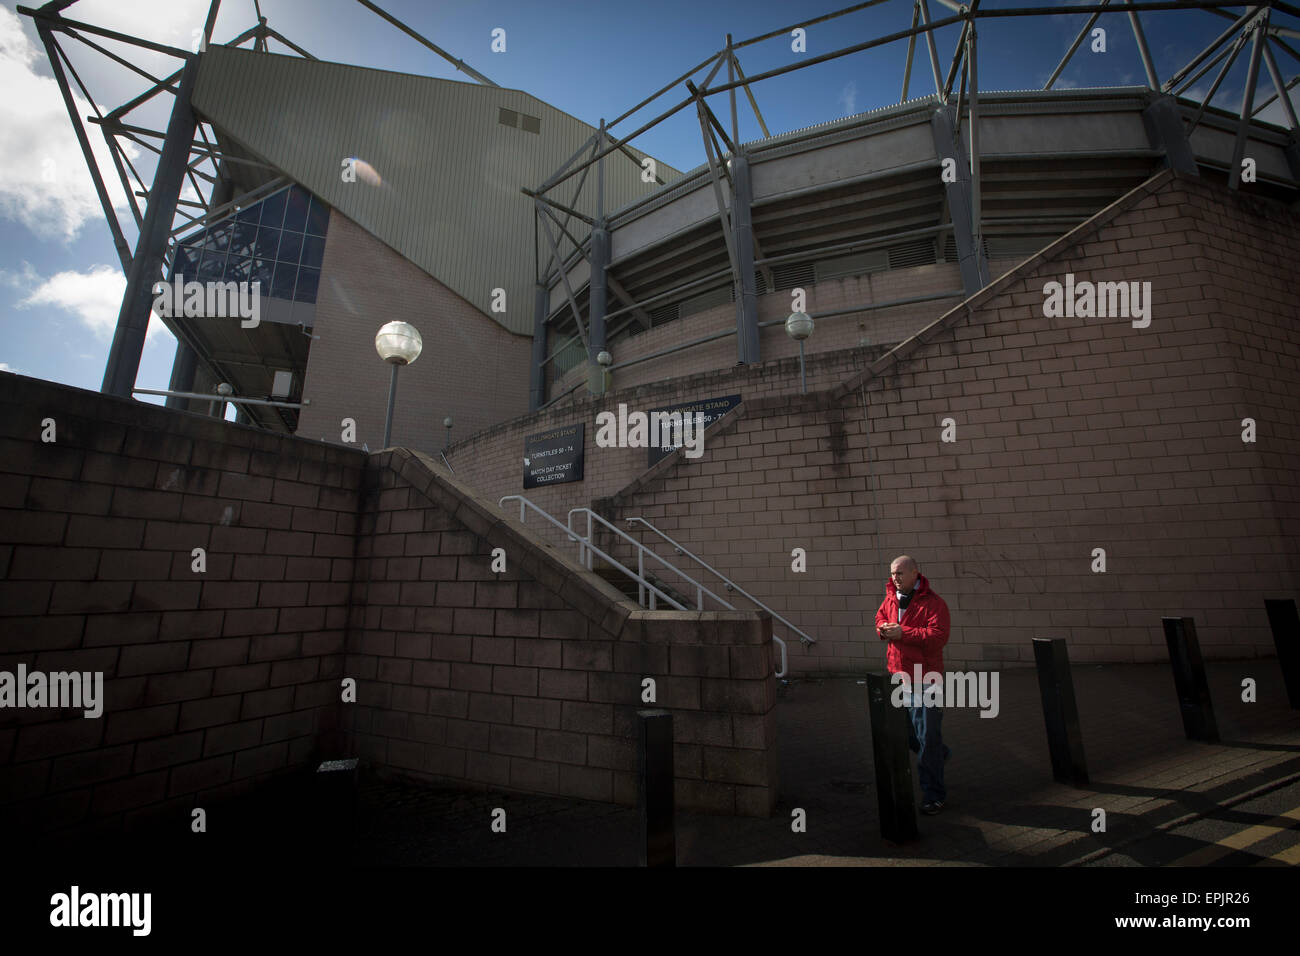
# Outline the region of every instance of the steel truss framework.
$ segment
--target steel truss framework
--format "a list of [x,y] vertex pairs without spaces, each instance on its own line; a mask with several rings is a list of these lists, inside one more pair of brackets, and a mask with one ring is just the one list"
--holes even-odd
[[[736,43],[729,33],[723,48],[599,129],[593,137],[539,187],[523,190],[535,203],[536,284],[531,408],[552,404],[583,385],[582,381],[547,401],[546,367],[579,341],[586,354],[592,391],[602,390],[605,377],[595,369],[608,337],[606,322],[617,315],[649,325],[646,307],[729,275],[737,310],[736,327],[655,354],[659,355],[736,334],[739,364],[758,361],[757,334],[758,324],[754,291],[756,267],[773,291],[770,268],[784,257],[764,255],[749,222],[748,150],[738,140],[737,91],[742,90],[765,138],[771,136],[752,88],[757,83],[850,55],[905,41],[907,49],[899,102],[908,100],[918,39],[924,43],[936,113],[935,137],[941,156],[951,152],[958,158],[960,182],[946,192],[947,230],[955,237],[965,294],[970,295],[990,281],[984,251],[980,182],[978,28],[981,21],[1068,14],[1087,18],[1043,89],[1050,91],[1103,13],[1125,13],[1144,69],[1146,88],[1155,94],[1183,96],[1210,70],[1223,63],[1185,134],[1177,121],[1183,147],[1239,54],[1249,45],[1249,69],[1237,122],[1229,186],[1238,189],[1248,134],[1255,116],[1280,97],[1293,142],[1299,125],[1289,92],[1300,80],[1300,74],[1284,82],[1275,52],[1300,62],[1300,53],[1287,40],[1300,38],[1300,31],[1270,22],[1276,12],[1300,17],[1300,7],[1278,1],[1254,4],[1193,0],[1182,2],[1107,0],[1067,7],[986,9],[977,1],[934,0],[946,15],[936,19],[927,0],[913,0],[909,28],[747,77],[739,65],[738,50],[886,2],[869,0]],[[628,147],[636,138],[684,110],[696,111],[728,263],[725,269],[636,301],[609,268],[609,232],[604,212],[603,169],[606,158],[617,152],[640,164]],[[1161,84],[1148,46],[1140,15],[1173,11],[1194,15],[1196,10],[1231,22],[1215,40]],[[629,133],[615,139],[610,130],[666,94],[683,87],[685,97]],[[592,270],[585,324],[568,272],[581,260]],[[596,220],[576,209],[592,166],[597,167]],[[945,64],[936,47],[936,31],[951,26],[961,27],[956,49]],[[709,97],[728,95],[730,134],[709,105]],[[577,330],[547,351],[547,329],[560,323]],[[1273,94],[1256,103],[1261,63],[1267,70]],[[550,315],[550,290],[558,279],[566,295],[560,310]],[[580,241],[567,227],[575,219],[589,226],[589,235]],[[575,177],[579,177],[567,204],[553,195]],[[606,289],[622,304],[607,313]],[[800,257],[836,250],[830,246],[806,249]],[[698,84],[692,79],[704,69],[709,71]],[[867,306],[836,313],[866,312]],[[726,82],[716,78],[725,64]],[[610,368],[646,360],[642,357]]]
[[[983,20],[1062,14],[1060,7],[988,9],[946,0],[934,0],[946,15],[935,19],[928,0],[912,0],[909,28],[747,77],[736,51],[886,2],[868,1],[737,42],[728,34],[723,48],[599,129],[549,179],[527,193],[535,205],[535,315],[531,405],[545,402],[545,367],[571,345],[579,341],[593,369],[609,338],[608,320],[649,322],[648,306],[728,276],[736,293],[737,326],[704,340],[736,334],[740,362],[758,361],[756,272],[772,290],[772,269],[793,256],[766,255],[751,226],[748,150],[739,140],[737,91],[742,91],[765,138],[771,135],[752,87],[757,83],[838,58],[907,41],[900,102],[908,99],[918,41],[923,41],[936,110],[935,137],[958,157],[960,182],[945,195],[946,225],[897,235],[952,233],[957,246],[966,295],[988,282],[982,239],[977,26]],[[191,111],[185,78],[212,38],[221,0],[211,0],[197,53],[64,17],[77,0],[52,0],[39,8],[17,7],[19,13],[31,17],[44,46],[88,168],[128,283],[102,391],[132,395],[149,314],[146,294],[170,263],[178,234],[203,226],[287,183],[276,169],[221,145],[215,129]],[[609,267],[610,243],[604,203],[604,163],[615,152],[641,166],[629,143],[686,108],[696,112],[727,257],[725,269],[637,300]],[[1278,1],[1247,5],[1220,0],[1101,0],[1066,11],[1087,19],[1043,89],[1052,88],[1102,13],[1126,13],[1141,58],[1147,86],[1154,93],[1183,96],[1216,65],[1220,69],[1191,122],[1193,130],[1239,55],[1249,46],[1248,77],[1238,118],[1229,186],[1239,187],[1242,159],[1252,119],[1279,98],[1293,137],[1299,125],[1289,93],[1300,81],[1300,74],[1284,81],[1276,52],[1300,63],[1300,52],[1286,41],[1300,39],[1300,31],[1271,21],[1277,12],[1300,17],[1300,7]],[[1160,84],[1146,41],[1141,14],[1198,11],[1230,21],[1218,38]],[[150,85],[128,101],[105,113],[79,74],[60,40],[67,37],[140,76]],[[99,128],[139,236],[133,251],[109,196],[104,173],[90,147],[90,126]],[[257,0],[252,0],[257,23],[227,42],[267,53],[271,39],[305,59],[313,55],[269,26]],[[179,61],[176,71],[158,78],[102,44],[104,40],[165,54]],[[478,83],[497,85],[368,0],[357,1]],[[611,129],[679,87],[687,96],[633,131],[615,139]],[[176,98],[167,129],[159,129],[131,116],[164,92]],[[591,267],[588,322],[584,322],[568,272],[581,259]],[[148,185],[123,146],[127,141],[159,158],[153,184]],[[268,179],[250,192],[232,198],[230,177],[242,166]],[[936,31],[960,26],[958,42],[945,67],[936,46]],[[593,166],[597,169],[595,219],[576,210]],[[548,353],[547,329],[565,315],[577,332]],[[561,312],[549,317],[549,288],[559,280],[566,299]],[[709,97],[728,94],[729,132],[709,104]],[[171,324],[185,353],[192,368],[198,352],[179,324]],[[231,380],[219,359],[202,357],[215,382]],[[1267,70],[1273,93],[1256,103],[1261,65]],[[79,117],[73,85],[94,113]],[[573,194],[555,198],[558,190],[577,176]],[[587,227],[585,236],[574,236],[577,221]],[[179,196],[187,182],[196,198]],[[835,245],[799,253],[835,252]],[[607,311],[610,294],[622,304]],[[919,298],[951,298],[953,291]]]
[[[149,318],[152,287],[171,264],[178,235],[214,222],[286,185],[288,181],[276,168],[221,145],[216,130],[191,109],[190,92],[199,57],[211,42],[222,0],[212,0],[195,52],[64,17],[63,11],[78,0],[52,0],[39,8],[17,7],[18,13],[31,17],[45,49],[89,171],[123,270],[128,280],[101,391],[126,397],[135,393],[170,394],[169,405],[183,405],[175,371],[170,391],[138,389],[134,386]],[[127,102],[104,112],[73,64],[61,40],[67,37],[148,81],[149,86]],[[108,193],[103,169],[90,146],[90,127],[97,127],[107,145],[112,168],[125,194],[138,236],[133,250]],[[227,42],[228,47],[248,45],[257,52],[270,52],[269,41],[274,40],[302,58],[315,59],[312,54],[268,25],[258,0],[252,0],[256,23]],[[210,356],[203,357],[180,323],[167,322],[179,341],[177,366],[188,365],[191,376],[197,360],[206,364],[214,382],[230,382],[229,363]],[[496,86],[490,79],[454,57],[369,0],[358,2],[481,84]],[[167,55],[178,61],[178,68],[165,77],[157,77],[99,42],[104,40]],[[166,128],[150,125],[132,115],[165,92],[175,97]],[[128,142],[157,157],[153,184],[147,184],[123,145]],[[248,192],[233,197],[232,177],[237,166],[257,171],[267,181]],[[81,117],[69,78],[94,115]],[[250,423],[264,426],[268,423],[248,414],[247,401],[243,414]],[[187,183],[196,198],[182,198],[180,192]],[[294,403],[264,403],[293,408]]]

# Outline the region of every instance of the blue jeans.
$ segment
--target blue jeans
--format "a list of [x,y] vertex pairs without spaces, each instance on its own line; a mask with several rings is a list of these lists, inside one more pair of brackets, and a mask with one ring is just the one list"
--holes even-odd
[[944,781],[944,762],[951,753],[950,748],[943,744],[941,734],[942,708],[937,706],[907,706],[910,718],[909,731],[909,748],[918,754],[919,778],[925,803],[946,801],[946,789]]

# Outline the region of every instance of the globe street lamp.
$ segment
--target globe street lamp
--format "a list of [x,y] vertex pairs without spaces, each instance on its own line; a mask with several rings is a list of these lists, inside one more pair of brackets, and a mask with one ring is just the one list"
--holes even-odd
[[806,384],[804,342],[812,333],[814,325],[813,319],[807,314],[800,312],[790,314],[786,321],[785,326],[787,334],[793,339],[799,342],[801,379],[801,394],[806,394]]
[[380,330],[375,337],[375,348],[382,359],[392,365],[392,371],[387,409],[383,448],[389,447],[391,440],[391,432],[397,385],[397,374],[399,366],[411,364],[418,358],[422,350],[422,339],[418,330],[408,323],[397,321],[386,323]]
[[446,430],[446,438],[444,450],[443,449],[444,454],[449,451],[451,430],[453,426],[453,420],[451,416],[446,416],[443,423]]

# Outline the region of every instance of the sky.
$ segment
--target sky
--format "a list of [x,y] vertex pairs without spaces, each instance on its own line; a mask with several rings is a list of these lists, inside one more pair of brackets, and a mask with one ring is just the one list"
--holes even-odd
[[[43,46],[30,19],[7,0],[0,5],[0,262],[0,369],[97,391],[101,384],[126,280]],[[722,48],[729,31],[737,43],[849,6],[847,0],[658,0],[650,5],[611,0],[487,0],[447,3],[430,0],[380,0],[384,9],[503,87],[526,91],[590,124],[614,119]],[[320,59],[468,82],[470,78],[354,0],[260,0],[268,25]],[[907,43],[901,41],[754,84],[755,96],[773,135],[899,102]],[[1040,89],[1088,17],[1048,0],[987,0],[985,9],[1032,6],[1055,9],[1051,16],[979,21],[979,86],[991,90]],[[912,0],[888,1],[806,29],[805,52],[794,51],[789,33],[738,50],[746,77],[910,27]],[[210,0],[81,0],[64,11],[66,17],[184,49],[194,47]],[[1060,88],[1140,85],[1143,71],[1126,15],[1107,13],[1096,24],[1106,31],[1106,53],[1094,53],[1086,40],[1056,85]],[[1158,77],[1163,81],[1230,24],[1203,10],[1142,15]],[[143,91],[150,83],[66,35],[60,44],[104,113]],[[633,145],[683,171],[706,161],[694,111],[683,111],[635,140]],[[176,342],[155,316],[146,341],[136,386],[166,389]],[[129,246],[136,242],[134,223],[99,130],[87,127]],[[213,41],[226,42],[256,23],[253,0],[224,0]],[[97,38],[98,43],[158,77],[180,66],[174,57]],[[687,97],[680,84],[612,129],[624,136]],[[1248,58],[1242,55],[1224,80],[1212,103],[1235,111],[1240,108]],[[172,97],[165,94],[131,116],[140,124],[164,129]],[[927,53],[918,45],[909,98],[933,91]],[[941,69],[946,71],[959,31],[952,25],[936,33]],[[742,95],[738,100],[741,141],[758,139],[761,132]],[[131,143],[127,152],[147,182],[152,180],[152,154]],[[708,100],[725,124],[729,111],[726,93]],[[1278,52],[1279,67],[1289,81],[1300,63]],[[1261,117],[1284,125],[1277,101]],[[929,0],[935,20],[950,14],[938,0]],[[1300,28],[1295,18],[1275,14],[1274,24]],[[1191,91],[1203,96],[1218,68]],[[504,31],[504,50],[493,50],[494,31]],[[1273,91],[1262,68],[1259,98]],[[78,97],[78,112],[90,116],[93,107]],[[290,52],[272,40],[272,52]]]

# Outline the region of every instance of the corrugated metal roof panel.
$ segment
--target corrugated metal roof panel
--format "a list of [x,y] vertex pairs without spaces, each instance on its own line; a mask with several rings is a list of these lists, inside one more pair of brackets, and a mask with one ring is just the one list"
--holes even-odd
[[[194,107],[223,133],[297,181],[511,331],[531,335],[534,279],[532,201],[519,190],[539,186],[593,134],[596,129],[524,92],[213,45],[203,54],[194,96]],[[614,210],[661,187],[640,182],[640,167],[617,152],[605,160],[606,210]],[[380,175],[379,184],[343,181],[343,161],[351,156],[365,161]],[[591,175],[575,207],[586,215],[596,215],[595,176]],[[536,119],[537,132],[500,123],[502,109]],[[492,313],[493,289],[506,289],[506,312]],[[553,195],[568,205],[577,180],[570,180]],[[681,174],[656,160],[661,177],[670,182]]]

